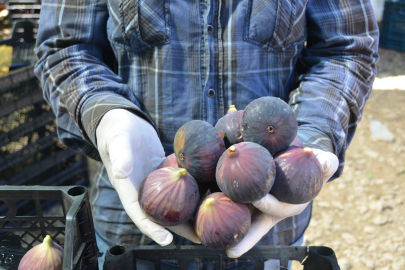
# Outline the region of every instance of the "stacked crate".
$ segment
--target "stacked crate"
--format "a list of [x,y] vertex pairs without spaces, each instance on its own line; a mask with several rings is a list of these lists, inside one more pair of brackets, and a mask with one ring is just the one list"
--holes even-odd
[[6,8],[10,13],[9,17],[12,23],[16,20],[23,19],[30,19],[34,20],[38,23],[39,21],[41,5],[41,1],[39,0],[9,0],[6,4]]
[[[29,65],[16,69],[5,75],[0,77],[0,185],[42,185],[57,186],[80,185],[87,186],[89,182],[86,158],[74,151],[66,147],[59,141],[56,130],[55,116],[50,106],[44,100],[41,86],[33,71],[36,58],[33,50],[35,45],[33,37],[14,32],[20,28],[24,28],[24,33],[34,35],[32,29],[37,27],[36,22],[26,22],[22,24],[18,22],[14,25],[11,39],[0,42],[0,44],[12,45],[14,53],[12,62],[19,61],[29,62]],[[26,213],[34,211],[35,205],[18,205],[17,208],[23,208]],[[0,217],[2,212],[0,204]]]

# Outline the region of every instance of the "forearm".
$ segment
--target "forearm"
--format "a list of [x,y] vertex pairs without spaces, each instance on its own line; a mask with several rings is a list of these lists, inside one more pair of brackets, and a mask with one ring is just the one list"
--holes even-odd
[[[355,0],[323,2],[315,1],[308,3],[308,25],[309,31],[307,48],[303,52],[298,64],[299,76],[297,82],[297,88],[291,92],[289,102],[296,114],[299,125],[298,135],[303,141],[307,145],[331,152],[338,156],[340,165],[334,177],[338,177],[342,172],[346,150],[354,134],[357,124],[361,120],[365,103],[371,92],[372,84],[376,74],[376,67],[378,43],[378,29],[372,12],[370,3]],[[334,10],[342,4],[346,4],[350,8]],[[321,14],[333,15],[328,21]],[[357,19],[356,24],[352,23],[353,18]],[[318,10],[322,8],[323,14]]]
[[132,92],[112,70],[106,63],[110,63],[115,58],[108,42],[106,30],[106,23],[108,16],[106,1],[91,0],[86,3],[86,12],[83,8],[83,4],[74,2],[68,7],[43,0],[41,14],[41,23],[38,34],[36,52],[39,58],[35,68],[35,72],[42,82],[44,97],[51,106],[56,116],[58,133],[63,143],[91,157],[99,159],[96,147],[96,141],[95,130],[102,116],[108,111],[115,108],[125,108],[138,114],[152,123],[145,114],[140,111],[138,103]]

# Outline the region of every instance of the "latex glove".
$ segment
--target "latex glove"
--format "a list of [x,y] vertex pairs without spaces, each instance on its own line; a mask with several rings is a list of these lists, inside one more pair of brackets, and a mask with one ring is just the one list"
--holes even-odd
[[[253,203],[254,209],[252,215],[252,220],[250,229],[242,241],[234,247],[226,250],[228,257],[233,258],[239,257],[248,251],[266,234],[270,231],[270,229],[280,221],[288,217],[300,214],[305,209],[309,203],[297,205],[290,204],[278,201],[273,195],[269,194],[263,198]],[[334,154],[317,149],[312,149],[321,164],[323,174],[322,177],[324,184],[331,178],[338,168],[339,163],[338,158]]]
[[[113,109],[105,114],[101,120],[96,130],[97,146],[102,160],[106,168],[111,183],[117,192],[126,212],[142,233],[148,236],[162,246],[170,244],[173,239],[173,235],[162,226],[153,222],[142,212],[138,199],[138,192],[141,182],[146,178],[148,174],[155,170],[165,158],[164,150],[155,130],[148,122],[134,114],[124,109]],[[181,225],[168,228],[174,232],[196,243],[200,243],[193,229],[191,222]]]

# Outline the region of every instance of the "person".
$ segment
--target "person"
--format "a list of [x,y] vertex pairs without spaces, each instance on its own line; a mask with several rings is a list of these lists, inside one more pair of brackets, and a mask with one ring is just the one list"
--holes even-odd
[[[141,211],[138,201],[138,189],[141,182],[168,155],[173,152],[173,139],[178,128],[190,120],[199,119],[214,125],[232,103],[241,110],[254,99],[264,96],[276,96],[289,103],[295,113],[299,125],[298,135],[305,145],[313,148],[322,166],[324,183],[340,176],[344,167],[345,154],[359,122],[375,76],[379,32],[369,0],[232,0],[228,1],[216,0],[187,1],[183,0],[89,0],[84,2],[77,0],[43,0],[36,50],[39,60],[35,67],[35,72],[42,82],[44,97],[51,106],[56,116],[58,136],[65,145],[101,162],[92,195],[94,222],[99,248],[119,244],[141,245],[155,243],[161,245],[199,243],[190,223],[166,228],[152,222]],[[310,220],[312,204],[292,205],[281,203],[270,194],[253,204],[256,208],[252,217],[252,225],[244,240],[235,247],[227,250],[229,258],[238,258],[256,245],[299,245]]]

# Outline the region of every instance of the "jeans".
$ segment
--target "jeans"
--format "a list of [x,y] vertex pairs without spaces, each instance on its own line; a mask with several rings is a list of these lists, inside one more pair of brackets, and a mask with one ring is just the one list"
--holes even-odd
[[[96,232],[96,237],[97,245],[99,249],[99,252],[103,252],[103,256],[98,259],[99,266],[99,270],[102,270],[106,253],[109,247],[110,247]],[[278,260],[267,260],[265,263],[265,270],[279,270],[280,268],[280,261]],[[140,270],[152,270],[154,269],[154,265],[153,263],[151,264],[146,261],[139,260],[139,263],[137,259],[137,269]],[[304,238],[303,234],[296,242],[291,245],[292,246],[301,246],[303,242]],[[162,262],[162,270],[166,270],[177,269],[169,264],[165,266]],[[291,269],[292,262],[290,260],[288,267],[289,270]],[[232,268],[236,270],[240,267],[236,268]],[[126,269],[129,270],[131,269]]]

